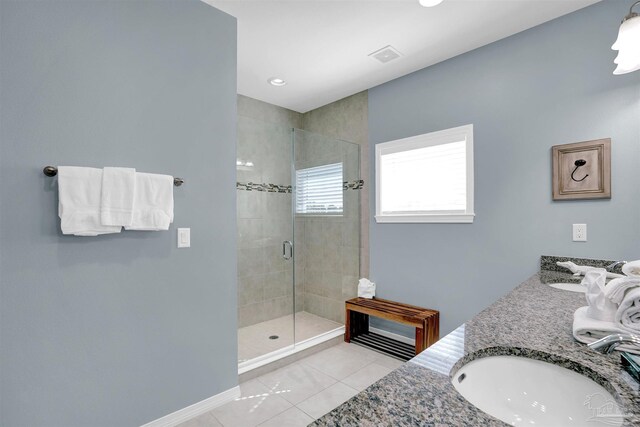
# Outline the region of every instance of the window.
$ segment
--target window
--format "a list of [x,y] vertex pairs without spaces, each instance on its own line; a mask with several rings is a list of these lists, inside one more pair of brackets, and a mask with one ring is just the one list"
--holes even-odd
[[296,170],[296,214],[338,215],[343,213],[343,167],[342,163],[336,163]]
[[473,205],[474,201],[473,170],[473,124],[389,142],[376,144],[376,222],[428,222],[451,223],[472,223],[474,216]]

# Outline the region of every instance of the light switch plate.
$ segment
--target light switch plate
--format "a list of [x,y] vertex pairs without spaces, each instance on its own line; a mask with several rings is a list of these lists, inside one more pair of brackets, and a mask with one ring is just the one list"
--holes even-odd
[[178,228],[177,231],[177,247],[180,248],[186,248],[190,247],[190,228]]

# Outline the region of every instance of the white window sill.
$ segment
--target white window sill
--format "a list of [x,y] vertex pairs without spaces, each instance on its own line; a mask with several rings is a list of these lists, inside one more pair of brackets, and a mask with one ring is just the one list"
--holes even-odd
[[376,215],[375,219],[377,223],[473,223],[475,214],[472,213],[468,214],[449,214],[405,215]]
[[343,217],[345,213],[341,212],[339,213],[295,213],[296,218],[297,217]]

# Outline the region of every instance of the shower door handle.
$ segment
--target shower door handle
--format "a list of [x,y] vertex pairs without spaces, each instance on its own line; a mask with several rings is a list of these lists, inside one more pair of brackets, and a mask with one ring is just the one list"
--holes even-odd
[[[288,241],[283,241],[282,248],[282,255],[285,260],[289,260],[292,258],[293,254],[293,247],[292,242],[287,240]],[[288,254],[287,251],[287,247],[288,249]]]

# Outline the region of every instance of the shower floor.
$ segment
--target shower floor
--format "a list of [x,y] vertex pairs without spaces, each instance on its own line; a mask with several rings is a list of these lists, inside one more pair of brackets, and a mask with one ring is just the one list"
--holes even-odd
[[[293,314],[238,329],[238,362],[241,363],[288,346],[293,345]],[[307,312],[302,311],[295,313],[296,342],[300,342],[343,326],[342,324],[323,318]],[[279,339],[272,339],[268,337],[276,335]]]

